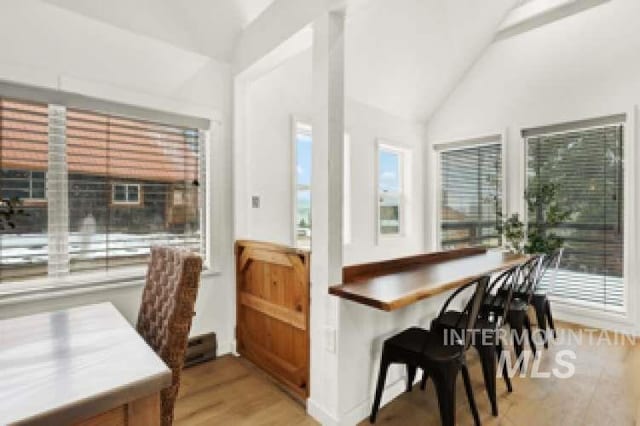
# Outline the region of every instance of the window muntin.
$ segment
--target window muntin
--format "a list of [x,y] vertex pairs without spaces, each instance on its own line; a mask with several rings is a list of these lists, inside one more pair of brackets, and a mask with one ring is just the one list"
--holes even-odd
[[388,236],[399,235],[403,232],[404,188],[404,154],[402,151],[392,147],[381,145],[378,150],[378,175],[377,179],[378,183],[378,233],[382,236]]
[[120,204],[129,205],[131,204],[138,205],[142,204],[141,193],[141,184],[119,183],[113,183],[112,186],[112,204]]
[[[0,100],[0,190],[3,198],[20,197],[29,216],[15,218],[16,228],[0,230],[0,283],[46,276],[58,276],[76,272],[105,270],[125,266],[145,264],[150,246],[158,244],[185,247],[206,256],[203,213],[206,176],[203,140],[197,130],[102,114],[18,101]],[[176,192],[180,193],[183,201],[174,205],[171,200]],[[52,137],[48,131],[53,122],[57,133]],[[20,186],[16,186],[15,178],[21,178]],[[55,116],[50,116],[53,107]]]
[[[578,129],[550,134],[527,137],[527,188],[548,183],[558,185],[557,203],[572,212],[571,217],[552,231],[565,239],[565,250],[554,287],[550,290],[554,296],[573,302],[583,303],[620,311],[625,305],[624,268],[624,126],[620,124]],[[528,211],[528,222],[535,223],[539,218],[539,212]],[[550,286],[550,273],[543,280],[543,286]]]
[[[295,156],[294,183],[294,243],[296,247],[309,249],[311,245],[311,203],[312,199],[311,188],[312,164],[312,129],[310,125],[300,122],[295,122],[294,135],[294,150]],[[350,215],[350,141],[349,134],[344,134],[344,157],[343,194],[343,243],[348,244],[351,238]]]
[[502,147],[499,142],[440,151],[440,201],[439,224],[440,246],[444,249],[479,246],[490,247],[498,247],[502,245],[502,237],[497,230],[503,202],[502,188],[503,184],[502,157]]

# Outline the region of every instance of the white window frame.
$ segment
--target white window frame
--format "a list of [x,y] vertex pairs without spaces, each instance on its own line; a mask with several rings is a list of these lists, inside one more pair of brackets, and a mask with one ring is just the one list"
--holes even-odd
[[[137,183],[117,182],[113,182],[111,189],[111,205],[136,206],[143,204],[143,195],[141,192],[141,184]],[[119,200],[115,200],[115,191],[117,186],[123,186],[125,190],[125,201]],[[138,200],[134,201],[129,200],[129,187],[137,187]]]
[[[202,114],[214,119],[205,119],[188,116],[194,110],[193,105],[186,104],[178,108],[184,110],[184,115],[160,112],[143,107],[132,106],[71,93],[32,88],[25,88],[7,83],[0,83],[0,88],[7,97],[49,104],[50,124],[60,119],[58,115],[52,115],[52,111],[66,115],[66,108],[74,108],[110,112],[149,121],[169,122],[187,120],[193,128],[204,127],[204,123],[208,123],[207,129],[199,131],[201,159],[206,166],[206,174],[200,179],[206,181],[205,192],[200,193],[204,199],[200,204],[201,229],[205,234],[203,240],[203,268],[202,277],[220,274],[221,268],[217,254],[222,251],[226,243],[222,240],[222,233],[213,231],[222,228],[221,214],[210,214],[211,220],[205,220],[205,214],[211,211],[214,202],[218,205],[222,205],[223,190],[214,176],[212,155],[213,149],[211,145],[221,143],[221,135],[220,131],[222,116],[218,111],[212,110]],[[88,271],[67,275],[49,275],[31,279],[27,281],[7,282],[0,283],[0,306],[74,295],[127,287],[144,285],[146,266],[121,267],[108,271]],[[45,194],[47,201],[50,188],[51,173],[45,173]],[[49,134],[49,140],[61,137],[59,131]],[[215,171],[219,173],[221,168],[217,167]],[[56,155],[50,151],[49,155]]]
[[[291,243],[292,247],[306,249],[310,249],[310,246],[298,246],[297,241],[297,191],[300,189],[297,181],[297,136],[299,127],[307,128],[312,136],[312,131],[311,120],[302,119],[292,115],[291,124],[291,179],[292,185],[291,189],[292,197],[291,222],[292,226]],[[351,242],[351,142],[351,138],[349,133],[345,131],[343,144],[344,148],[343,175],[343,246],[348,246]],[[311,203],[313,203],[313,196],[311,193]],[[308,190],[311,191],[311,185]],[[313,229],[310,234],[313,235]]]
[[[411,170],[411,150],[399,144],[383,139],[377,139],[374,160],[374,178],[375,184],[374,219],[376,241],[377,245],[386,240],[391,240],[405,237],[408,232],[407,219],[406,215],[410,192]],[[383,151],[389,152],[398,155],[399,163],[398,171],[399,169],[400,191],[397,195],[399,200],[399,232],[392,234],[382,234],[380,228],[380,199],[382,195],[380,191],[380,153]]]
[[[636,213],[635,200],[637,199],[635,182],[636,176],[635,140],[639,135],[636,130],[638,123],[638,111],[636,105],[625,113],[616,115],[623,115],[627,118],[619,123],[623,125],[624,175],[624,240],[623,244],[624,274],[623,280],[624,286],[623,306],[619,308],[608,306],[595,305],[587,302],[571,300],[549,295],[554,304],[554,309],[560,312],[560,316],[565,320],[600,328],[621,330],[621,327],[638,327],[637,320],[634,316],[640,304],[640,292],[631,283],[633,277],[640,272],[634,264],[632,254],[637,253],[635,217]],[[523,192],[527,187],[528,178],[527,173],[528,136],[523,133],[532,129],[549,128],[546,134],[561,133],[573,130],[585,130],[591,127],[601,127],[601,123],[595,126],[588,124],[592,119],[578,120],[548,125],[533,125],[523,127],[521,132],[520,179],[520,186]],[[522,198],[519,208],[524,223],[528,223],[528,207]],[[562,128],[562,131],[553,131],[555,127]]]
[[24,202],[43,202],[47,200],[47,171],[42,172],[44,175],[43,179],[44,181],[44,193],[43,197],[33,197],[33,175],[34,171],[29,170],[29,197],[25,198]]
[[[441,155],[444,152],[481,146],[497,144],[501,145],[502,181],[502,212],[505,217],[509,215],[507,167],[507,129],[502,132],[490,134],[483,136],[465,138],[457,140],[437,143],[433,143],[432,147],[435,153],[435,191],[435,208],[436,206],[433,234],[435,238],[435,244],[436,250],[441,250],[442,245],[441,224],[441,212],[443,204],[442,196]],[[505,247],[504,235],[502,241],[502,247],[497,248],[498,251]]]

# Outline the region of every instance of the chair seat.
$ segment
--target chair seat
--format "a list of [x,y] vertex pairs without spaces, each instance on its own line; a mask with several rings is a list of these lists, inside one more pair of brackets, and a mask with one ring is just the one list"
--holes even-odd
[[[466,315],[461,318],[460,319],[461,313],[456,311],[447,311],[442,315],[438,321],[438,325],[447,328],[459,328],[458,324],[465,324],[467,320]],[[480,330],[495,330],[497,327],[497,323],[494,321],[489,321],[489,319],[485,317],[479,317],[476,322],[475,329]]]
[[514,298],[511,302],[510,307],[510,311],[524,311],[528,310],[528,304],[526,301],[519,298]]
[[451,361],[458,359],[463,355],[465,350],[463,341],[459,343],[451,342],[445,342],[444,336],[440,333],[432,332],[428,335],[423,351],[423,355],[426,359],[428,361],[442,362]]
[[385,341],[384,346],[390,346],[418,354],[421,353],[429,334],[429,331],[425,329],[417,327],[411,327],[393,336]]

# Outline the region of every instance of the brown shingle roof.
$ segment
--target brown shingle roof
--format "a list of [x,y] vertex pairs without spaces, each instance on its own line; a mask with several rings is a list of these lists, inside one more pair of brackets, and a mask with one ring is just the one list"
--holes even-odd
[[[66,131],[67,147],[67,161],[69,173],[87,174],[122,179],[130,179],[169,182],[190,182],[198,178],[198,157],[195,131],[82,111],[68,110]],[[6,169],[46,170],[48,162],[48,106],[5,100],[0,100],[0,167]]]

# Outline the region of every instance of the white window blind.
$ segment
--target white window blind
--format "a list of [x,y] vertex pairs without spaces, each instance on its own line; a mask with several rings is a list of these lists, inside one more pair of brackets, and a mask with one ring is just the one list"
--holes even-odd
[[[624,178],[623,125],[618,124],[571,130],[550,134],[527,137],[527,163],[528,187],[550,183],[556,184],[558,189],[558,203],[572,213],[570,219],[551,230],[565,239],[565,252],[560,265],[556,283],[552,290],[554,296],[574,301],[619,309],[624,306]],[[528,211],[528,221],[534,223],[539,219],[537,211]],[[551,274],[547,274],[542,285],[548,285]]]
[[501,234],[496,230],[502,208],[502,187],[503,183],[502,168],[502,151],[500,142],[490,144],[440,151],[441,184],[440,227],[440,243],[443,249],[448,249],[471,246],[499,247],[502,243]]
[[[46,172],[46,201],[25,200],[30,216],[18,219],[16,230],[4,230],[0,236],[1,282],[38,276],[58,276],[85,271],[107,270],[146,263],[151,245],[163,245],[183,247],[205,255],[205,218],[203,213],[206,176],[204,149],[204,133],[198,130],[52,105],[37,105],[12,101],[2,101],[2,151],[0,161],[3,179],[1,185],[3,197],[15,194],[23,200],[28,195],[9,191],[11,180],[3,177],[15,175],[16,171],[32,180],[20,183],[33,191],[33,176]],[[30,157],[23,154],[26,149],[31,149]]]
[[36,194],[43,197],[37,202],[32,202],[35,194],[30,189],[33,182],[38,187],[44,187],[44,174],[48,169],[49,110],[46,104],[19,102],[0,98],[0,192],[3,200],[12,199],[23,200],[24,215],[19,215],[11,220],[13,227],[5,223],[4,229],[0,230],[0,281],[18,280],[47,275],[48,255],[48,212],[46,199],[41,191]]

